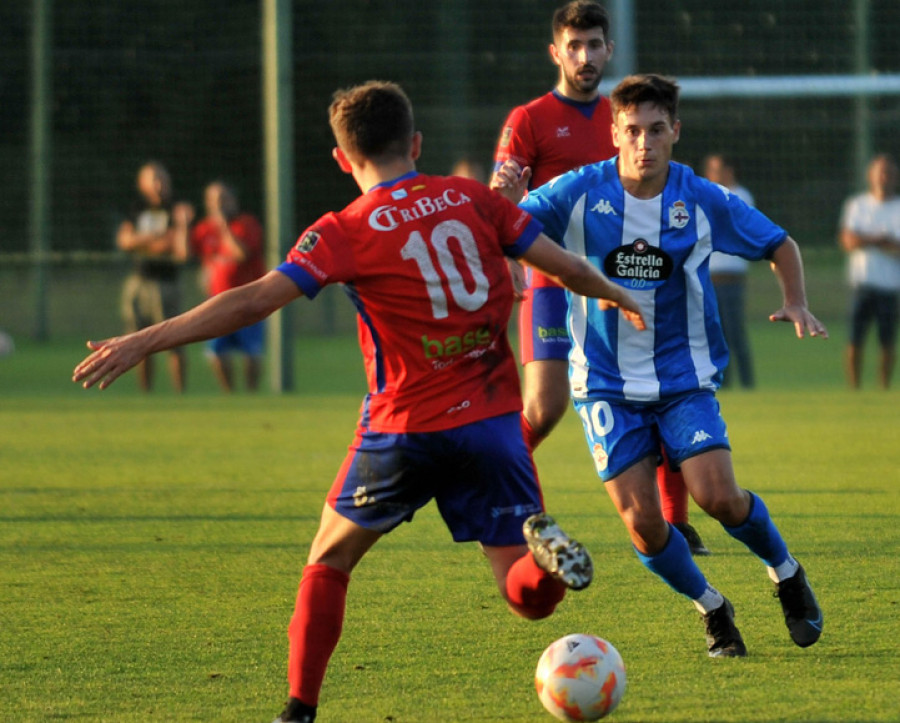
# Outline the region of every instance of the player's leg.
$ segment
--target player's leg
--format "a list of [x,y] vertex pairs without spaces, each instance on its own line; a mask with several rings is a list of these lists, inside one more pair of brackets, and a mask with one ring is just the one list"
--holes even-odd
[[705,545],[696,529],[689,523],[688,516],[689,495],[681,471],[672,468],[663,449],[662,451],[662,462],[657,466],[656,475],[663,515],[666,521],[672,524],[680,531],[687,541],[692,555],[699,556],[707,556],[711,554],[709,550]]
[[597,472],[627,529],[636,553],[643,564],[678,592],[692,600],[706,621],[709,655],[713,657],[743,656],[746,652],[740,634],[733,622],[733,610],[722,595],[710,585],[694,561],[683,535],[663,518],[655,477],[660,443],[652,410],[601,401],[575,403],[584,426],[586,438]]
[[[661,428],[668,450],[680,463],[690,494],[701,508],[721,523],[728,534],[742,542],[766,564],[770,578],[775,582],[789,631],[794,642],[803,647],[815,643],[821,632],[821,610],[806,580],[804,571],[790,554],[763,501],[753,493],[740,488],[735,480],[725,424],[720,415],[718,404],[712,394],[697,394],[667,406],[667,410],[660,418]],[[697,442],[697,429],[704,431],[704,442]]]
[[570,403],[568,381],[568,362],[564,360],[536,360],[523,365],[523,414],[527,424],[526,430],[529,434],[529,444],[533,450],[547,437],[563,416]]
[[341,635],[350,574],[356,565],[381,536],[380,532],[364,528],[343,516],[326,504],[300,581],[294,612],[288,631],[290,646],[288,669],[290,697],[287,707],[279,720],[288,721],[305,721],[312,723],[328,663]]
[[634,548],[641,562],[677,592],[690,599],[701,614],[705,624],[709,657],[741,657],[747,654],[740,632],[734,623],[734,611],[730,602],[710,584],[694,561],[684,536],[663,518],[654,482],[655,458],[647,456],[605,484],[608,493],[627,528]]
[[294,614],[288,630],[290,645],[288,676],[291,696],[280,720],[312,723],[328,662],[340,638],[344,616],[346,596],[351,572],[362,557],[381,536],[395,527],[428,501],[431,493],[427,482],[408,461],[405,450],[401,448],[403,435],[369,433],[358,430],[329,493],[299,586]]
[[519,322],[521,358],[523,366],[523,423],[529,448],[534,449],[549,434],[563,416],[570,402],[568,376],[568,355],[570,344],[566,327],[567,301],[564,289],[553,284],[549,279],[528,269],[531,286],[521,304]]
[[460,472],[437,492],[436,503],[455,541],[478,540],[490,564],[501,594],[513,612],[529,619],[548,617],[565,595],[566,589],[582,589],[589,584],[592,574],[591,557],[581,544],[569,538],[550,517],[543,513],[543,502],[533,458],[525,442],[518,414],[506,414],[449,431],[445,436],[454,443],[454,465]]

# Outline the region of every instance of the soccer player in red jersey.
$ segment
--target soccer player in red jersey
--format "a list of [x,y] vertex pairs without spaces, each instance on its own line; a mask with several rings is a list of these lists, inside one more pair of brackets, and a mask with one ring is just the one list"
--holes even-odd
[[289,630],[289,703],[277,721],[312,723],[327,665],[341,635],[350,572],[376,542],[433,498],[455,541],[479,541],[508,607],[523,618],[536,619],[550,615],[568,590],[587,586],[593,572],[589,554],[544,513],[537,473],[521,427],[521,396],[516,363],[505,332],[514,300],[505,257],[518,257],[581,295],[610,300],[639,330],[645,326],[632,298],[579,257],[562,249],[542,233],[532,217],[484,185],[470,179],[421,175],[414,169],[423,137],[414,130],[412,108],[402,89],[392,83],[372,82],[336,93],[329,117],[337,143],[333,155],[342,171],[352,174],[363,194],[342,211],[324,215],[302,234],[284,263],[259,280],[218,295],[182,315],[132,335],[87,343],[92,353],[74,369],[73,380],[103,389],[149,354],[184,343],[222,335],[259,320],[300,296],[314,297],[327,283],[342,283],[358,309],[359,335],[369,386],[354,439],[328,495],[303,573]]
[[[212,296],[253,281],[263,276],[266,270],[263,258],[263,232],[259,221],[249,213],[241,212],[236,194],[229,185],[216,180],[207,186],[204,193],[206,216],[191,229],[189,243],[191,253],[200,259],[208,295]],[[209,341],[209,350],[213,369],[222,388],[230,393],[234,388],[234,373],[231,361],[231,352],[239,352],[245,357],[245,383],[248,390],[255,391],[258,387],[264,340],[264,322],[258,322],[228,335]]]
[[[552,91],[512,110],[503,126],[495,153],[495,173],[510,159],[531,170],[530,188],[535,188],[574,168],[614,157],[617,151],[612,141],[612,119],[609,100],[598,92],[606,64],[612,56],[614,44],[609,38],[610,19],[605,9],[594,0],[575,0],[555,10],[552,22],[553,43],[549,47],[550,58],[559,69],[558,82]],[[567,302],[564,289],[539,272],[529,271],[519,316],[520,356],[523,366],[523,422],[529,444],[534,449],[551,431],[562,417],[569,403],[568,358],[570,344],[566,323]],[[688,540],[694,555],[710,554],[696,531],[688,522],[688,494],[682,475],[664,462],[658,468],[657,476],[663,509],[667,520],[677,526]],[[494,175],[490,185],[496,189],[500,184]],[[515,265],[510,265],[514,275],[519,271]]]

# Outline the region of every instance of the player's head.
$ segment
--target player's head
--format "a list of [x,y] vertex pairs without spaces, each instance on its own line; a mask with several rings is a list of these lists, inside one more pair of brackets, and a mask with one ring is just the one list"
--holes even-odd
[[867,176],[870,192],[881,198],[893,196],[896,192],[898,180],[898,165],[891,155],[883,153],[875,156],[870,162],[868,167]]
[[151,205],[158,205],[170,201],[172,188],[170,175],[162,164],[156,161],[148,161],[138,171],[136,184],[139,192]]
[[352,161],[358,164],[368,160],[380,164],[409,156],[415,135],[412,104],[400,86],[394,83],[379,81],[370,81],[363,84],[335,92],[329,111],[330,124],[339,149]]
[[227,219],[231,219],[237,216],[240,210],[237,196],[233,188],[221,181],[214,181],[206,187],[204,194],[204,203],[207,214],[211,216],[220,215]]
[[560,79],[557,88],[563,95],[579,100],[589,100],[596,96],[605,66],[612,56],[613,44],[609,39],[610,20],[606,10],[598,3],[591,0],[574,0],[556,10],[552,22],[553,42],[549,49],[552,61],[560,68]]
[[677,117],[679,88],[673,79],[653,74],[629,76],[622,80],[610,94],[613,117],[613,143],[619,150],[619,172],[622,177],[652,187],[665,183],[674,145],[679,140],[680,124]]

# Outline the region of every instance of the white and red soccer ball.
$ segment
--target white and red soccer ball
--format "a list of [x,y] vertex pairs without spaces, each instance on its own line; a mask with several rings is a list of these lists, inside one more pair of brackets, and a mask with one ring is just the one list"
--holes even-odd
[[602,638],[585,634],[572,634],[558,639],[546,648],[539,660],[535,675],[536,690],[543,705],[556,718],[563,721],[596,721],[606,716],[614,710],[622,698],[626,685],[626,675],[622,658],[614,646]]

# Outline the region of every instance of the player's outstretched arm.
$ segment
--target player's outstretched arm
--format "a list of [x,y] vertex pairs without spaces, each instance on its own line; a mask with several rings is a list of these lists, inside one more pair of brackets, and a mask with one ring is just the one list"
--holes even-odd
[[797,337],[802,339],[807,333],[814,337],[828,338],[827,328],[809,311],[806,298],[803,263],[798,245],[789,235],[784,242],[776,249],[771,260],[771,266],[781,286],[783,295],[783,307],[769,316],[769,321],[784,321],[793,323]]
[[152,354],[193,342],[227,335],[243,327],[261,320],[302,294],[299,289],[286,275],[276,271],[272,271],[259,280],[215,296],[185,313],[134,333],[101,341],[88,341],[87,346],[93,352],[74,368],[72,380],[87,388],[97,385],[104,390],[124,373]]
[[607,278],[587,260],[562,248],[542,233],[519,259],[579,295],[600,299],[602,308],[617,307],[621,309],[626,318],[640,331],[646,328],[640,309],[633,297],[622,287],[612,282]]

